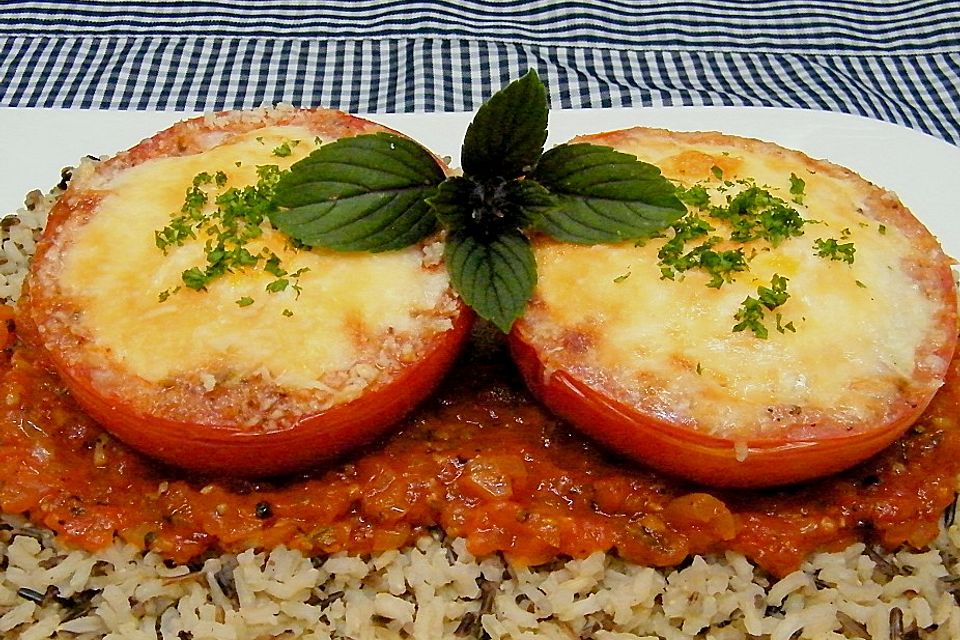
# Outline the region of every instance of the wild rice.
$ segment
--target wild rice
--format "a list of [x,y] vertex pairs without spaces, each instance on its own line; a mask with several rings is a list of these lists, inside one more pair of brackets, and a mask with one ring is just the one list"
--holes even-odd
[[772,583],[739,554],[694,559],[688,566],[668,572],[637,566],[601,553],[542,569],[512,567],[500,557],[474,558],[461,540],[426,535],[412,548],[356,558],[341,554],[311,559],[286,548],[216,557],[194,566],[169,566],[161,557],[119,544],[96,554],[60,549],[51,534],[33,535],[24,519],[4,516],[0,556],[4,568],[0,582],[0,632],[4,638],[155,639],[355,638],[594,638],[606,640],[641,637],[787,640],[791,638],[960,638],[960,611],[954,589],[960,569],[957,553],[960,527],[950,527],[929,551],[901,551],[884,558],[899,571],[890,578],[858,543],[841,552],[813,555],[800,570]]

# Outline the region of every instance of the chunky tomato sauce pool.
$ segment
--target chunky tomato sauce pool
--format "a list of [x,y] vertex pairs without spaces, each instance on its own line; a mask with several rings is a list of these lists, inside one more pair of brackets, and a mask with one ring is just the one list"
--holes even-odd
[[34,523],[51,528],[65,544],[94,551],[118,538],[182,563],[207,553],[284,545],[311,553],[347,552],[360,554],[403,547],[433,528],[466,539],[474,555],[502,552],[515,562],[537,565],[561,556],[582,557],[598,550],[613,551],[631,562],[659,566],[677,565],[691,554],[737,550],[778,576],[795,569],[813,551],[839,549],[858,539],[892,548],[902,545],[924,546],[936,536],[941,513],[954,500],[960,463],[960,380],[956,361],[945,386],[910,433],[880,455],[849,472],[800,487],[762,491],[717,491],[680,482],[615,459],[572,432],[529,399],[502,352],[464,360],[449,377],[445,387],[390,439],[336,465],[280,480],[253,482],[194,476],[150,462],[114,440],[78,409],[60,382],[26,348],[16,347],[0,381],[0,505],[5,513],[26,513]]

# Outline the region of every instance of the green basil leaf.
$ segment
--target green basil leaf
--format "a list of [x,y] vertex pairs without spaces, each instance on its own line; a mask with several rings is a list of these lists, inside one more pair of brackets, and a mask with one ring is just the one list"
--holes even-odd
[[545,214],[558,205],[558,200],[546,187],[532,179],[529,178],[514,182],[514,196],[520,208],[520,228],[537,226]]
[[525,228],[539,221],[545,211],[557,203],[545,188],[532,180],[501,180],[479,181],[469,177],[453,177],[441,184],[433,197],[428,200],[438,219],[448,230],[464,232],[482,239],[492,239],[509,230]]
[[478,202],[483,198],[479,192],[483,187],[471,178],[459,176],[449,178],[439,186],[436,192],[428,201],[437,218],[446,229],[453,231],[465,230],[475,225],[479,225],[480,213],[475,210]]
[[341,139],[323,146],[292,166],[280,179],[275,189],[275,202],[283,208],[269,215],[271,222],[280,230],[303,244],[345,251],[383,251],[397,249],[413,244],[436,229],[436,220],[425,200],[445,178],[444,172],[430,153],[413,141],[390,133],[377,133]]
[[509,179],[525,175],[533,169],[542,153],[547,134],[547,126],[549,106],[545,86],[532,68],[527,74],[490,97],[478,110],[465,135],[461,153],[461,163],[465,174],[474,178],[487,179],[499,177]]
[[447,235],[444,257],[453,286],[467,304],[481,317],[490,321],[503,331],[508,332],[517,318],[521,316],[533,292],[536,281],[536,265],[534,255],[528,239],[517,229],[505,233],[489,242],[483,242],[469,235],[455,232]]
[[605,243],[631,239],[648,238],[666,228],[681,217],[687,210],[676,194],[676,187],[662,175],[657,167],[640,161],[634,156],[606,147],[582,143],[561,145],[544,153],[533,176],[558,199],[558,206],[548,211],[538,225],[540,230],[561,241],[583,244]]

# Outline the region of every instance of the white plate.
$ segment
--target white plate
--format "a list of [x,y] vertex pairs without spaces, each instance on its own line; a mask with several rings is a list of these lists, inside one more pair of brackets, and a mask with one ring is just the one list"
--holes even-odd
[[[719,107],[670,107],[597,110],[551,111],[549,144],[560,143],[580,133],[591,133],[639,125],[663,127],[678,130],[712,130],[764,139],[849,167],[871,181],[897,193],[908,207],[939,237],[947,253],[960,257],[960,226],[955,221],[958,208],[954,185],[960,178],[960,149],[930,136],[895,125],[860,117],[827,112],[773,108]],[[189,115],[181,112],[117,112],[66,110],[0,109],[0,148],[4,149],[4,166],[0,173],[0,214],[22,207],[23,195],[33,188],[47,189],[58,181],[61,167],[73,164],[84,155],[112,154]],[[439,113],[431,114],[368,114],[364,115],[412,136],[440,155],[449,155],[457,165],[463,134],[473,114],[467,113]]]

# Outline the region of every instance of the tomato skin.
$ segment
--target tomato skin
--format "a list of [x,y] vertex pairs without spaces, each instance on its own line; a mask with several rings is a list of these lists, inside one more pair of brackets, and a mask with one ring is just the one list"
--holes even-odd
[[[671,422],[668,417],[645,413],[616,400],[591,387],[562,370],[555,370],[548,375],[536,349],[524,339],[521,331],[515,328],[508,337],[511,354],[528,387],[535,396],[555,414],[570,422],[584,433],[618,453],[670,474],[709,486],[720,487],[765,487],[795,483],[832,474],[848,468],[879,452],[898,438],[912,425],[920,412],[917,407],[903,406],[888,420],[869,430],[817,439],[779,438],[746,440],[746,458],[739,461],[735,440],[707,435]],[[827,429],[836,434],[838,429]]]
[[453,327],[439,336],[423,358],[405,367],[391,382],[366,392],[356,399],[320,412],[303,416],[289,428],[267,432],[254,432],[233,426],[216,426],[171,420],[145,414],[121,398],[105,396],[97,392],[90,379],[91,371],[74,368],[54,358],[54,366],[81,407],[115,437],[148,456],[169,464],[200,472],[242,477],[259,477],[293,472],[334,458],[380,437],[433,391],[454,361],[469,337],[474,317],[473,312],[461,303],[461,310],[453,320]]

